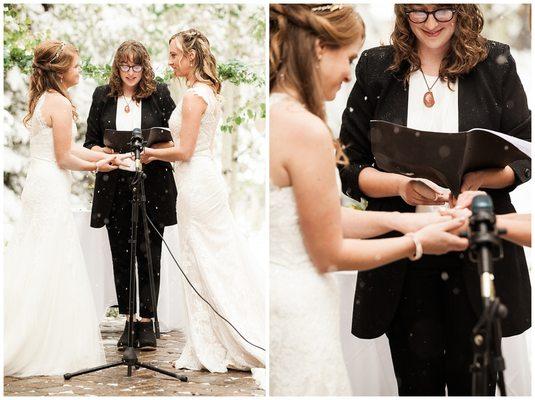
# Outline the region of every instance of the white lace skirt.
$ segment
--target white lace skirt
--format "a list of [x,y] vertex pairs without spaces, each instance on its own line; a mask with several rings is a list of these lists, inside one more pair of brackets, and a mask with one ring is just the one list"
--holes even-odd
[[55,164],[47,161],[33,160],[30,165],[22,197],[22,215],[16,226],[6,251],[4,274],[4,354],[5,376],[57,375],[100,364],[105,360],[95,308],[82,252],[69,202],[71,178],[70,173],[59,169]]
[[[228,204],[228,194],[224,180],[215,162],[209,157],[192,157],[189,162],[179,164],[174,168],[178,194],[177,207],[180,247],[179,262],[191,281],[200,293],[252,343],[265,348],[263,283],[259,283],[254,268],[258,268],[249,254],[246,240],[239,232]],[[246,370],[264,366],[265,352],[247,343],[224,321],[217,316],[194,292],[184,280],[187,319],[186,346],[175,366],[195,370],[206,369],[212,372],[226,372],[228,368]]]
[[337,287],[333,276],[318,274],[312,264],[300,265],[291,264],[283,265],[272,263],[270,267],[270,394],[274,396],[351,396],[351,391],[346,366],[343,358],[339,328],[339,300]]

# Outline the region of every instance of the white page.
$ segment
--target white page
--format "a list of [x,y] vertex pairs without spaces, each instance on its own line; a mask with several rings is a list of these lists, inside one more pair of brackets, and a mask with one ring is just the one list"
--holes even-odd
[[477,130],[486,132],[502,138],[513,145],[529,157],[531,157],[531,143],[525,140],[520,139],[516,137],[495,131],[481,128],[475,128],[468,131],[471,132]]

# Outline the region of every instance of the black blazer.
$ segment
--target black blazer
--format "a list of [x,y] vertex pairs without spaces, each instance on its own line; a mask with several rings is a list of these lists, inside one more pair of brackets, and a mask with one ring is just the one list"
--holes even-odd
[[[177,193],[171,164],[167,162],[154,161],[142,167],[147,176],[145,181],[146,201],[147,212],[153,221],[161,226],[177,224],[176,213],[176,199]],[[84,146],[90,149],[96,145],[104,147],[103,138],[105,129],[116,129],[117,98],[109,96],[110,90],[110,85],[103,85],[95,89],[87,122],[87,130]],[[97,172],[94,192],[91,219],[91,227],[98,228],[104,226],[108,220],[116,188],[120,181],[120,177],[128,178],[124,182],[129,182],[132,174],[127,171],[116,170],[106,173]],[[158,84],[155,92],[150,96],[142,100],[141,129],[158,126],[167,128],[169,118],[175,106],[166,85]]]
[[[343,193],[355,199],[365,198],[369,201],[367,210],[413,212],[415,207],[408,205],[399,196],[386,198],[368,198],[359,188],[358,180],[361,169],[369,166],[376,167],[371,149],[369,125],[371,119],[380,119],[406,126],[408,102],[408,85],[404,84],[402,76],[408,65],[395,73],[387,70],[393,59],[393,46],[381,46],[363,52],[356,68],[356,80],[343,115],[340,137],[351,164],[340,169]],[[466,75],[459,77],[458,90],[459,131],[464,131],[473,128],[485,128],[513,135],[526,140],[531,140],[531,115],[524,90],[516,71],[515,62],[510,53],[509,46],[489,40],[489,56]],[[407,266],[411,261],[404,259],[373,270],[359,272],[355,297],[352,333],[360,338],[376,338],[386,331],[394,315],[399,299]],[[531,289],[525,257],[522,247],[504,241],[504,258],[495,264],[495,282],[497,294],[509,310],[509,314],[502,324],[504,336],[509,336],[521,333],[531,326]],[[498,190],[486,190],[493,199],[496,213],[501,214],[514,212],[509,193],[514,187],[530,179],[531,169],[529,160],[511,164],[515,174],[515,183],[510,187]],[[471,304],[479,316],[481,305],[477,268],[464,254],[458,253],[467,265],[463,272]],[[381,237],[396,237],[400,233],[390,233]]]

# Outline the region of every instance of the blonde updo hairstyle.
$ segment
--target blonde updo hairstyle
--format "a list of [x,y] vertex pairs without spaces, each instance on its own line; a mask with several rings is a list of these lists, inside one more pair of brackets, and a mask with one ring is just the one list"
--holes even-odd
[[[270,29],[270,92],[274,87],[291,89],[298,94],[299,98],[308,111],[325,121],[326,117],[319,70],[317,66],[316,43],[319,38],[320,44],[332,49],[338,49],[365,39],[365,25],[359,14],[351,6],[345,5],[321,4],[271,4],[269,17]],[[347,161],[337,140],[335,146],[337,150],[337,159]]]
[[176,38],[185,56],[193,52],[195,56],[192,62],[194,71],[194,77],[195,81],[205,83],[212,87],[215,93],[219,94],[221,90],[221,82],[218,76],[217,69],[217,63],[211,49],[209,41],[203,33],[196,29],[192,28],[175,34],[169,39],[169,44]]
[[68,93],[62,86],[62,79],[60,75],[66,73],[71,68],[76,55],[78,54],[78,50],[71,44],[55,40],[48,40],[41,43],[35,48],[32,66],[32,72],[29,79],[29,91],[28,112],[23,119],[23,123],[27,126],[34,113],[37,102],[41,95],[47,91],[56,91],[65,97],[71,102],[73,118],[77,119],[77,112]]

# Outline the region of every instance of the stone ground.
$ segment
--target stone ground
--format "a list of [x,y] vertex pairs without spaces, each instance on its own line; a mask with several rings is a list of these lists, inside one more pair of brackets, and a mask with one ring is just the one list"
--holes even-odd
[[[133,370],[131,378],[126,376],[127,366],[121,366],[73,378],[67,382],[61,377],[40,377],[22,378],[4,377],[4,396],[73,396],[77,395],[96,396],[190,396],[197,395],[220,396],[265,396],[265,392],[257,386],[249,372],[231,371],[225,374],[211,373],[204,371],[179,371],[188,378],[188,382],[184,383],[170,377],[145,369]],[[172,367],[171,362],[177,359],[185,343],[184,335],[180,332],[174,331],[167,333],[162,333],[158,343],[158,350],[150,352],[141,352],[138,356],[140,360],[163,369],[178,372]],[[116,350],[116,343],[124,326],[124,319],[110,318],[100,326],[105,348],[107,361],[120,360],[122,354]]]

